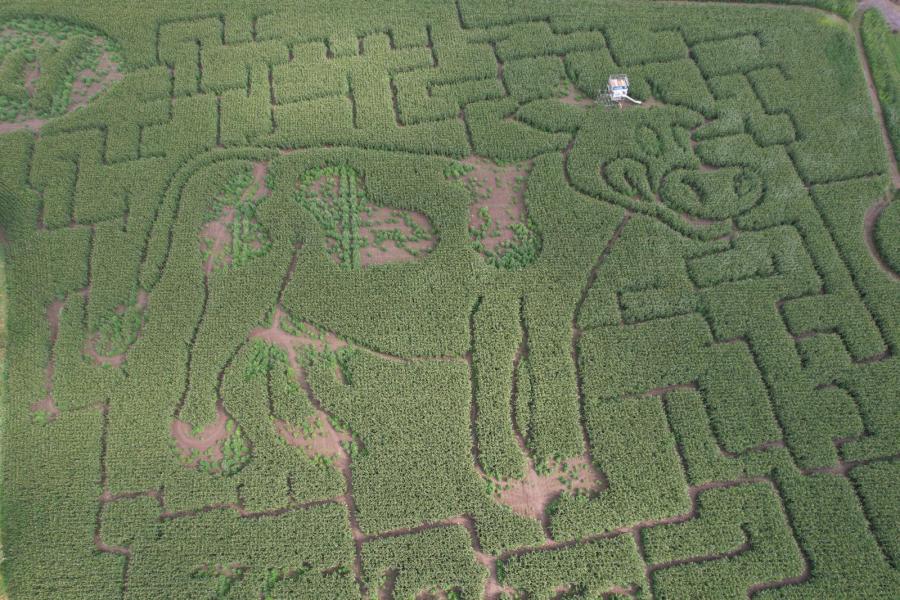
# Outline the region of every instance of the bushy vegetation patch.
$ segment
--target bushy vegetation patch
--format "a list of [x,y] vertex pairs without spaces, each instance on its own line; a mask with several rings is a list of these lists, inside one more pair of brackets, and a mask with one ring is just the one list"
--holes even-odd
[[107,88],[114,81],[121,77],[121,51],[118,44],[87,27],[47,18],[28,17],[5,21],[0,32],[0,121],[14,122],[36,117],[51,117],[58,116],[81,105]]

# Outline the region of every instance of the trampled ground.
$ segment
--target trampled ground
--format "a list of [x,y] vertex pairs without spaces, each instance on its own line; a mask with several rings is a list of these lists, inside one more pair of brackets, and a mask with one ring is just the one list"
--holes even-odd
[[[670,2],[459,0],[455,2],[367,2],[140,3],[13,0],[0,10],[0,208],[8,290],[7,382],[2,425],[2,570],[10,600],[140,598],[896,598],[900,593],[900,288],[892,187],[899,184],[853,28],[842,17],[811,8]],[[626,72],[641,106],[608,107],[594,99],[609,75]]]

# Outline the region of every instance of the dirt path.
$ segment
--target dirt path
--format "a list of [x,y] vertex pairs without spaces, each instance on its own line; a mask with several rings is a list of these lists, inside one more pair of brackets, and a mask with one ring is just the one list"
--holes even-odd
[[335,465],[342,470],[349,465],[349,457],[344,450],[341,443],[352,441],[352,437],[349,433],[336,430],[323,412],[318,411],[309,424],[315,430],[310,434],[303,433],[302,429],[282,420],[275,420],[274,424],[277,432],[289,445],[300,448],[312,459],[318,456],[331,457],[335,459]]
[[859,18],[855,18],[851,24],[854,33],[857,51],[868,91],[878,125],[881,131],[883,142],[888,155],[889,163],[889,174],[894,188],[900,188],[900,173],[883,115],[882,109],[874,83],[869,65],[862,42]]
[[47,121],[46,119],[40,119],[37,118],[15,122],[0,122],[0,135],[24,129],[28,129],[34,132],[39,131]]
[[46,315],[50,331],[50,354],[45,371],[45,384],[46,396],[39,401],[35,402],[30,406],[30,410],[34,413],[43,413],[51,420],[59,416],[60,412],[59,408],[55,405],[53,397],[53,382],[55,370],[55,359],[54,355],[55,347],[58,336],[61,313],[65,303],[65,300],[58,299],[53,301],[47,309]]
[[567,92],[565,96],[559,98],[560,102],[571,106],[582,107],[589,107],[595,104],[593,99],[584,95],[570,82],[567,88]]
[[876,226],[879,218],[884,210],[890,203],[890,196],[874,204],[867,210],[864,220],[864,239],[869,252],[876,264],[891,278],[896,281],[900,281],[900,274],[896,273],[884,259],[878,249],[874,238]]
[[[246,200],[250,199],[255,203],[259,201],[263,197],[271,195],[271,190],[267,187],[266,180],[268,173],[268,162],[264,161],[254,162],[252,171],[253,185],[247,188],[242,195],[241,200]],[[247,197],[248,192],[255,188],[255,192],[252,199]]]
[[881,12],[888,24],[895,33],[900,29],[900,4],[897,3],[897,0],[859,0],[857,12],[861,13],[868,9],[873,8]]
[[234,207],[225,206],[217,219],[207,222],[202,228],[200,236],[200,246],[204,256],[203,269],[206,276],[211,275],[217,266],[227,266],[231,264],[231,257],[229,251],[232,245],[231,226],[234,220],[235,212]]

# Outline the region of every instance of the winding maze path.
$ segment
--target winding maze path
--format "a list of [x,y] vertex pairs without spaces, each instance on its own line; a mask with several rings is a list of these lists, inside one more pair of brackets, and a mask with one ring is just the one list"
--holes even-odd
[[[66,531],[67,557],[98,573],[90,597],[168,597],[173,585],[188,597],[313,597],[407,597],[431,593],[495,599],[511,593],[546,599],[576,592],[604,597],[850,597],[861,589],[896,596],[900,587],[896,481],[900,475],[898,275],[880,255],[872,231],[885,205],[888,180],[900,187],[896,163],[843,165],[832,175],[804,145],[825,144],[810,127],[808,99],[796,99],[805,75],[770,46],[785,37],[752,20],[753,9],[733,7],[740,20],[717,36],[677,27],[662,15],[635,47],[615,29],[540,12],[496,23],[458,0],[447,20],[297,40],[277,13],[233,23],[221,15],[158,24],[154,65],[128,74],[108,95],[130,108],[106,115],[98,102],[4,144],[27,164],[21,199],[33,212],[11,237],[12,271],[67,269],[26,303],[19,277],[11,317],[43,323],[35,343],[44,354],[11,374],[18,428],[36,427],[30,446],[64,470],[98,482],[50,504],[82,524]],[[297,207],[298,176],[343,161],[362,172],[358,185],[377,203],[399,202],[377,216],[405,233],[433,227],[439,240],[427,258],[406,255],[385,235],[383,254],[405,264],[335,264],[315,223]],[[498,220],[525,223],[540,233],[533,262],[571,260],[557,281],[538,269],[498,270],[471,252],[469,192],[445,172],[461,159],[488,171],[487,160],[528,163],[520,173],[529,220],[518,203]],[[591,90],[606,69],[629,72],[647,105],[610,111],[573,98],[572,84]],[[14,599],[62,593],[66,562],[33,581],[15,571],[40,556],[10,554]],[[125,352],[104,358],[85,345],[113,315],[140,315]],[[446,280],[471,290],[427,316],[422,306],[444,302],[440,289],[411,296],[449,266],[479,273]],[[410,177],[450,209],[400,199],[402,184],[382,182],[381,159],[399,178]],[[805,27],[819,18],[851,40],[847,25],[819,11],[768,7]],[[378,277],[393,268],[408,276],[386,310],[375,294],[396,284]],[[215,252],[229,255],[220,269],[203,253],[202,232],[216,233]],[[877,146],[879,136],[866,108],[858,149]],[[852,93],[877,103],[866,63]],[[371,313],[342,305],[349,294],[370,294]],[[577,214],[555,229],[549,215],[567,202]],[[220,221],[196,200],[214,196],[227,206]],[[550,81],[543,87],[517,75],[527,66]],[[426,402],[447,392],[446,415]],[[98,441],[58,449],[93,431]],[[556,242],[566,235],[579,240],[571,253]],[[317,301],[320,291],[340,306]]]

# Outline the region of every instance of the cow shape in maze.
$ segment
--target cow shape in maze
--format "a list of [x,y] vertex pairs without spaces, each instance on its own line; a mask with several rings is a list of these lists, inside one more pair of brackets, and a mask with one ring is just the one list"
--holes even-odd
[[[577,22],[530,7],[515,23],[462,1],[442,20],[392,23],[379,30],[294,33],[292,21],[275,14],[234,21],[218,17],[160,23],[155,66],[134,72],[111,93],[130,107],[111,115],[92,105],[46,128],[38,140],[0,139],[21,164],[22,210],[15,235],[28,237],[36,273],[58,273],[29,303],[58,311],[59,325],[41,333],[46,361],[23,361],[11,380],[16,397],[38,401],[48,386],[61,415],[41,432],[41,452],[75,430],[97,432],[101,489],[75,508],[59,499],[60,511],[91,505],[84,540],[94,534],[100,493],[98,546],[65,553],[127,582],[125,596],[257,595],[323,590],[338,598],[375,590],[553,594],[570,591],[678,594],[694,581],[727,580],[728,593],[839,595],[861,574],[892,587],[890,528],[861,509],[886,505],[874,459],[893,466],[897,448],[896,294],[852,227],[884,191],[877,172],[848,158],[866,154],[867,123],[840,149],[827,132],[840,109],[821,107],[822,126],[810,122],[809,98],[796,94],[813,76],[798,69],[784,29],[767,35],[737,24],[722,32],[683,30],[659,15],[659,27],[622,34],[620,22],[597,15]],[[327,254],[326,228],[296,197],[298,177],[328,168],[359,175],[376,204],[425,214],[438,239],[428,258],[369,269],[341,269]],[[470,153],[502,161],[530,160],[527,207],[545,242],[536,260],[515,272],[487,269],[470,248],[469,196],[445,180],[446,168]],[[274,184],[247,222],[260,224],[271,246],[240,264],[206,273],[199,239],[222,184],[255,164],[266,164]],[[538,521],[516,515],[484,492],[485,483],[583,453],[600,470],[595,490],[559,495]],[[238,422],[250,458],[233,472],[204,473],[182,467],[170,445],[173,416],[190,425]],[[139,301],[141,289],[150,292],[146,318],[121,370],[84,364],[84,340],[106,315]],[[250,338],[274,314],[310,323],[351,350],[291,363]],[[272,416],[297,424],[310,415],[327,415],[348,430],[332,459],[319,460],[287,445]],[[558,98],[562,78],[591,95],[612,71],[629,70],[635,95],[657,102],[621,111],[568,105]],[[817,526],[818,498],[828,499],[834,531]],[[852,540],[860,563],[843,562],[836,541]],[[824,143],[845,160],[816,161],[811,150]],[[60,466],[98,466],[75,451]],[[31,314],[16,295],[16,315]],[[549,569],[558,579],[534,581]],[[102,412],[86,413],[101,398]]]

